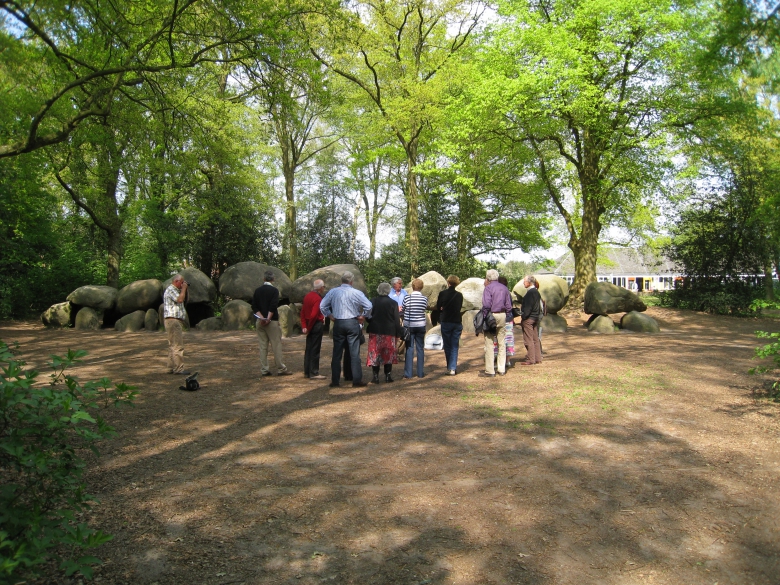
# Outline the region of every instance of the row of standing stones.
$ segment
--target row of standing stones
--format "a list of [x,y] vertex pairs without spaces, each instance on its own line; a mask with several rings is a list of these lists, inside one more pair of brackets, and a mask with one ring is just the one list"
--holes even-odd
[[[186,268],[180,272],[189,285],[189,296],[186,304],[187,324],[203,331],[234,330],[254,327],[254,319],[250,303],[254,292],[263,283],[265,271],[274,272],[274,284],[280,291],[279,318],[283,336],[288,337],[301,332],[300,313],[302,301],[316,279],[322,279],[328,289],[339,287],[343,273],[350,270],[355,276],[353,286],[372,297],[357,266],[349,264],[332,265],[320,268],[294,281],[278,268],[255,262],[240,262],[226,269],[219,279],[219,293],[228,299],[219,316],[215,316],[213,304],[217,296],[217,287],[207,275],[195,268]],[[162,326],[162,295],[172,280],[147,279],[134,282],[118,290],[107,286],[87,285],[74,290],[63,303],[54,304],[41,315],[42,323],[49,327],[72,327],[82,330],[113,328],[119,331],[158,331]],[[642,332],[656,332],[660,330],[656,321],[642,313],[647,307],[636,294],[609,283],[593,283],[586,288],[584,303],[585,314],[593,315],[587,324],[589,331],[600,333],[615,333],[616,326],[609,314],[625,313],[620,322],[620,329]],[[569,289],[565,280],[554,275],[541,275],[537,277],[540,293],[546,304],[548,313],[540,323],[546,333],[565,333],[568,327],[566,319],[558,313],[568,301]],[[473,317],[481,307],[484,278],[466,278],[456,287],[463,295],[462,320],[465,333],[474,333]],[[419,277],[424,283],[422,294],[428,298],[430,311],[435,311],[438,294],[448,287],[442,274],[432,271]],[[512,289],[514,304],[519,307],[526,291],[521,280]],[[434,327],[428,315],[428,334],[440,333],[439,326]]]

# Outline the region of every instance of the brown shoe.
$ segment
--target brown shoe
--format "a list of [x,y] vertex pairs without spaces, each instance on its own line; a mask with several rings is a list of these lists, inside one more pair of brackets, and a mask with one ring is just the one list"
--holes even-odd
[[323,375],[316,375],[314,376],[310,376],[309,379],[312,380],[322,380],[327,378]]
[[292,375],[292,372],[286,370],[277,373],[278,376],[285,376]]

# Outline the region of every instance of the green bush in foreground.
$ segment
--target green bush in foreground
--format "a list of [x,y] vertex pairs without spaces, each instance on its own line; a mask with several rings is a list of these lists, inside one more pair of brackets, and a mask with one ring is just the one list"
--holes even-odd
[[89,527],[82,518],[94,500],[85,490],[83,479],[85,462],[82,456],[87,448],[96,453],[96,443],[115,435],[115,431],[98,414],[100,406],[130,404],[136,395],[132,387],[122,384],[112,385],[108,378],[82,384],[73,376],[64,372],[87,352],[68,350],[67,356],[51,356],[51,382],[47,385],[36,384],[39,372],[24,369],[25,362],[18,359],[13,350],[0,339],[0,583],[17,583],[21,576],[34,572],[36,566],[50,558],[56,559],[67,576],[79,572],[89,579],[92,574],[91,565],[100,561],[92,556],[81,556],[84,550],[108,541],[112,537]]
[[[749,374],[756,374],[780,371],[780,333],[776,332],[756,331],[756,337],[763,339],[768,339],[773,340],[768,343],[755,349],[754,359],[771,359],[771,365],[758,366],[749,370]],[[751,309],[758,312],[762,309],[780,309],[780,303],[757,300],[751,305]],[[775,402],[780,402],[780,380],[775,380],[772,385],[771,396]]]

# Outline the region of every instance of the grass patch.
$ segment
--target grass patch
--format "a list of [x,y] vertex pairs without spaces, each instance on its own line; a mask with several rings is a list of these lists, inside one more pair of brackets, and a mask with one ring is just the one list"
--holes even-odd
[[526,392],[515,387],[503,388],[494,386],[481,390],[470,384],[466,386],[467,391],[441,393],[447,397],[457,397],[479,417],[503,421],[507,428],[532,432],[542,430],[555,433],[560,426],[582,428],[588,424],[604,417],[615,417],[646,401],[657,392],[667,387],[663,374],[648,366],[627,364],[624,368],[613,372],[601,372],[557,371],[553,377],[546,372],[534,380],[534,388]]

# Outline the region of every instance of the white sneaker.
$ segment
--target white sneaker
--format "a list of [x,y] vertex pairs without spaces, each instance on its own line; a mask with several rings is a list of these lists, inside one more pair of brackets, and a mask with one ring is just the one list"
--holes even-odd
[[454,370],[448,370],[448,375],[452,376],[456,375],[456,371]]

